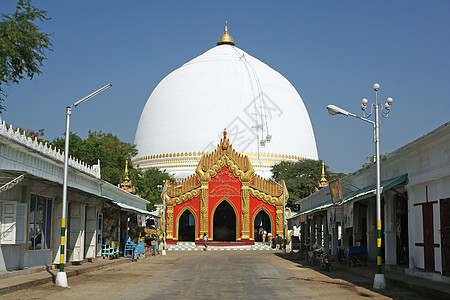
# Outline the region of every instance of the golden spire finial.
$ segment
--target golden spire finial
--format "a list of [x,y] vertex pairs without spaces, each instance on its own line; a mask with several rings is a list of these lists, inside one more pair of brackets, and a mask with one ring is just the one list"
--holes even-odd
[[322,171],[321,178],[319,184],[319,188],[324,188],[322,187],[328,186],[328,182],[326,178],[325,179],[325,174],[324,161],[322,161]]
[[126,160],[125,171],[125,178],[123,179],[128,180],[129,180],[128,175],[128,160]]
[[225,45],[230,45],[234,46],[235,44],[233,39],[228,33],[227,24],[227,20],[226,23],[224,33],[219,39],[219,42],[218,40],[217,45],[222,45],[227,44]]

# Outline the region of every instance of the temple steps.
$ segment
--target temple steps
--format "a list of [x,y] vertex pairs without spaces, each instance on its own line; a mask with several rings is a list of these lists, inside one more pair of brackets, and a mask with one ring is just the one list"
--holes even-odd
[[[254,245],[246,245],[243,243],[218,242],[217,242],[208,242],[206,251],[228,251],[249,250],[247,251],[253,250],[257,250],[276,251],[276,249],[273,249],[268,245],[261,243],[256,242]],[[174,245],[167,245],[169,251],[200,251],[204,250],[203,245],[197,245],[193,242],[179,242]]]

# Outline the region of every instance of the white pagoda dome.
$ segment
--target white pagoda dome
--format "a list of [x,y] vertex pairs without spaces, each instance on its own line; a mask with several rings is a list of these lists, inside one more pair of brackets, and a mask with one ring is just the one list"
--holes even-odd
[[313,130],[306,107],[297,91],[287,79],[264,63],[236,47],[225,26],[225,31],[216,46],[188,62],[165,77],[152,92],[142,112],[136,132],[135,141],[138,154],[133,160],[133,166],[144,169],[157,167],[165,170],[180,179],[193,174],[203,153],[215,150],[224,130],[227,130],[229,139],[235,150],[248,156],[257,174],[266,178],[271,176],[270,168],[283,160],[294,161],[304,159],[318,159],[316,144]]

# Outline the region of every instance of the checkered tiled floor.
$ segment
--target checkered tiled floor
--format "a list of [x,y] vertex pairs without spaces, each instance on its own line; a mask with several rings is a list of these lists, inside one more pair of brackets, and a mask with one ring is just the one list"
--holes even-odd
[[[253,245],[243,246],[208,246],[207,251],[221,251],[254,250],[265,250],[274,251],[277,249],[273,249],[269,246],[258,242]],[[204,250],[204,246],[196,246],[194,242],[179,242],[175,245],[171,245],[168,247],[168,251],[200,251]]]

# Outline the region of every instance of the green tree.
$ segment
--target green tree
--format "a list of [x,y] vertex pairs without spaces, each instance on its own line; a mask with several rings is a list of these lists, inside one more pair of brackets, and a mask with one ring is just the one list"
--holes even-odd
[[[273,166],[272,171],[272,178],[277,181],[285,180],[289,196],[287,206],[293,207],[295,202],[304,198],[315,192],[318,188],[322,173],[322,160],[313,160],[307,159],[295,162],[285,161]],[[333,173],[329,172],[329,168],[325,165],[325,171],[326,179],[329,181],[346,176],[342,173]]]
[[[376,154],[372,156],[366,158],[370,161],[368,162],[363,164],[362,167],[364,168],[374,163],[375,161]],[[383,154],[380,154],[380,159],[382,159],[391,153],[392,152],[387,152]]]
[[[134,145],[120,141],[118,137],[109,133],[97,132],[89,132],[88,137],[84,140],[74,133],[70,133],[69,144],[69,154],[86,163],[92,165],[97,164],[100,159],[101,174],[101,178],[115,185],[119,184],[124,175],[124,172],[126,160],[131,160],[131,157],[135,156],[137,152]],[[58,149],[64,150],[65,138],[55,138],[51,144]]]
[[154,205],[162,202],[161,195],[161,191],[158,190],[158,185],[162,185],[163,180],[172,180],[173,178],[167,173],[155,168],[145,170],[137,169],[130,169],[130,179],[132,183],[135,188],[137,194],[141,197],[151,202],[147,205],[147,209],[151,212],[154,208]]
[[[43,33],[35,23],[37,21],[43,22],[49,20],[46,11],[40,10],[31,5],[31,0],[19,0],[16,6],[15,12],[10,14],[2,14],[2,20],[0,23],[0,103],[3,102],[5,95],[4,85],[8,85],[12,83],[17,83],[26,76],[32,79],[35,74],[42,74],[40,68],[44,59],[46,59],[45,50],[52,51],[52,47],[51,34]],[[0,112],[6,108],[0,104]]]

